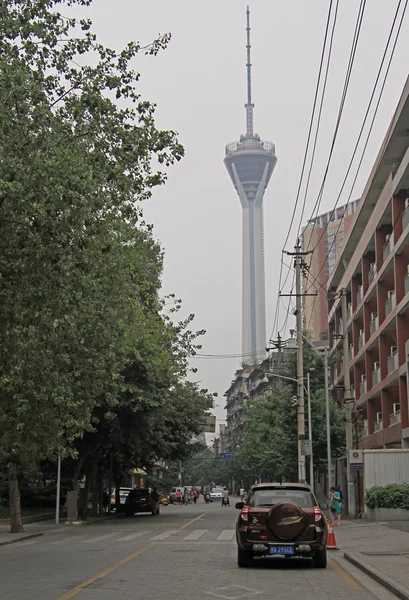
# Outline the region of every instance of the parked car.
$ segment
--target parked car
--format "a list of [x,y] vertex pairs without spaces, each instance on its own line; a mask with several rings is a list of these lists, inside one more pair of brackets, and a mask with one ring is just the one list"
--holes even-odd
[[328,508],[326,504],[319,505],[308,484],[288,483],[281,484],[273,483],[266,483],[253,486],[249,494],[246,504],[240,502],[235,505],[241,511],[237,521],[236,534],[238,549],[237,559],[239,567],[250,567],[255,557],[281,556],[290,557],[308,557],[313,559],[316,568],[327,568],[327,527],[326,520],[322,511]]
[[152,493],[149,488],[135,488],[130,491],[126,499],[124,508],[126,516],[132,516],[136,513],[146,512],[151,513],[154,517],[160,513],[160,506],[159,497],[155,500]]
[[[123,506],[129,493],[132,489],[131,487],[120,487],[119,489],[120,501],[121,508],[123,508]],[[114,508],[115,508],[116,500],[116,489],[114,488],[111,494],[111,511],[113,507]]]
[[210,493],[210,500],[212,501],[217,500],[221,500],[223,497],[224,492],[224,488],[222,487],[213,487]]

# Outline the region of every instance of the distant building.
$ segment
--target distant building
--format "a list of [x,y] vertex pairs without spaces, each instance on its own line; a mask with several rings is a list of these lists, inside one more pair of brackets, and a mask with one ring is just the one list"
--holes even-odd
[[305,296],[304,301],[304,312],[305,328],[312,334],[312,340],[318,348],[327,346],[328,336],[328,304],[326,292],[328,281],[342,252],[345,236],[353,224],[359,201],[355,200],[346,206],[339,207],[334,211],[325,213],[309,221],[302,233],[302,251],[313,250],[313,253],[305,257],[308,268],[304,274],[304,289],[311,293],[317,292],[317,296]]

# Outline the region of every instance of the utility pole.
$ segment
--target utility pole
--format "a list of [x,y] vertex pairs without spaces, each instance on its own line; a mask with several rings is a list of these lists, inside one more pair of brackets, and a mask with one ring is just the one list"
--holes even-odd
[[328,350],[329,349],[325,348],[324,353],[324,365],[325,387],[326,416],[327,445],[327,467],[328,489],[328,493],[332,485],[332,472],[331,449],[331,440],[330,417],[330,405],[329,386],[328,363]]
[[302,254],[299,240],[298,239],[294,254],[295,258],[296,290],[296,311],[297,347],[298,345],[297,356],[298,406],[298,470],[299,482],[302,483],[306,482],[305,456],[303,447],[305,438],[305,415],[304,386],[303,381],[304,377],[303,362],[303,339],[302,316],[302,303],[301,278]]
[[310,444],[311,452],[309,461],[310,479],[310,486],[314,494],[314,478],[313,461],[312,438],[312,425],[311,402],[310,378],[310,374],[308,371],[307,376],[307,382],[308,404],[308,435]]
[[341,304],[343,332],[343,364],[344,386],[344,401],[346,420],[346,441],[347,463],[347,483],[348,505],[349,516],[356,517],[356,508],[355,489],[353,473],[350,468],[350,452],[353,448],[352,415],[354,404],[354,399],[351,393],[350,376],[348,354],[349,349],[347,323],[348,319],[347,314],[347,290],[343,288]]

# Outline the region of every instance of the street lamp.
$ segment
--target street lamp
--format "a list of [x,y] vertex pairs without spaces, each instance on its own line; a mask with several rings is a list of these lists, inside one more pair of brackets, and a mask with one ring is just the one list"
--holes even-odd
[[[328,489],[330,489],[332,485],[332,472],[331,449],[330,413],[329,385],[328,376],[328,359],[329,353],[327,347],[322,351],[317,350],[311,341],[301,332],[300,334],[303,339],[310,347],[319,358],[324,357],[325,402],[326,404],[326,423],[327,445],[327,467]],[[290,334],[293,336],[296,330],[290,330]]]
[[308,413],[309,435],[309,439],[311,448],[310,461],[310,487],[314,493],[313,465],[312,440],[312,430],[311,407],[310,380],[310,375],[311,374],[307,373],[307,388],[303,383],[297,379],[279,374],[275,373],[267,372],[261,383],[269,383],[268,376],[272,376],[281,379],[292,381],[302,386],[307,395],[308,401]]

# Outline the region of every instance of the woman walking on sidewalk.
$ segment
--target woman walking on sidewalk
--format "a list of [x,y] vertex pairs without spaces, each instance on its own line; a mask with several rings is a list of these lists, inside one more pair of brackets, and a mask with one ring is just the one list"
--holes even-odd
[[341,496],[339,491],[335,490],[335,488],[331,486],[330,493],[330,506],[332,526],[334,522],[335,515],[337,515],[338,527],[341,523]]

